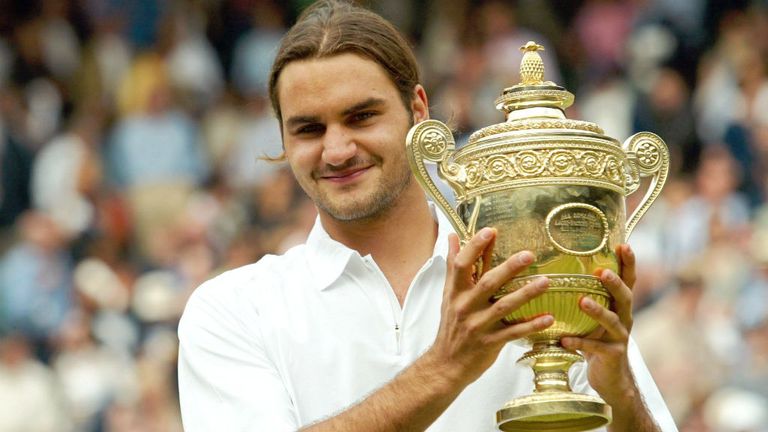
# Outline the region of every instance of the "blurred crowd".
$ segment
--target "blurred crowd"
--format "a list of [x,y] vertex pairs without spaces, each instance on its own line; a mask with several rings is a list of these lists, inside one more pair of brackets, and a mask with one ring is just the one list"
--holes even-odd
[[[206,278],[303,242],[317,214],[283,164],[263,160],[281,155],[280,132],[266,96],[268,74],[280,37],[310,0],[0,0],[0,432],[172,432],[181,430],[176,383],[176,326],[189,294]],[[666,141],[672,153],[672,172],[663,193],[629,239],[639,259],[633,333],[681,431],[768,432],[768,84],[768,0],[583,0],[566,2],[526,0],[373,0],[364,3],[395,23],[410,38],[418,54],[434,117],[449,123],[461,144],[476,129],[504,120],[492,103],[504,87],[518,83],[519,47],[531,39],[545,46],[546,77],[577,95],[567,116],[595,122],[620,141],[638,131],[654,131]],[[627,198],[630,209],[638,203],[641,191]]]

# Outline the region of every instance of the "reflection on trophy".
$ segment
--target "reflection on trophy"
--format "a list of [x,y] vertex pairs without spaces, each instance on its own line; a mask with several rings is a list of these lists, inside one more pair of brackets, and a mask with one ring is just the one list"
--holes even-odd
[[[611,421],[611,408],[598,396],[574,393],[569,386],[568,370],[573,363],[584,360],[579,353],[564,349],[560,343],[561,336],[586,336],[599,325],[578,308],[580,297],[587,296],[603,306],[609,306],[610,296],[596,276],[603,268],[619,272],[616,246],[625,242],[635,225],[660,193],[668,173],[669,153],[663,141],[652,133],[637,133],[621,144],[593,123],[565,118],[564,110],[573,103],[573,95],[560,86],[544,80],[544,66],[538,52],[542,47],[533,42],[525,44],[520,70],[521,83],[503,90],[495,105],[506,114],[506,121],[480,129],[472,134],[466,146],[456,151],[451,131],[441,121],[429,120],[416,125],[409,132],[406,144],[411,168],[426,191],[448,217],[463,243],[482,227],[492,227],[498,230],[495,249],[490,263],[482,263],[484,268],[492,268],[516,252],[526,249],[534,252],[538,259],[528,270],[505,285],[493,298],[498,298],[523,286],[531,279],[545,274],[550,280],[550,290],[505,318],[510,322],[525,320],[547,313],[556,319],[552,326],[527,338],[532,347],[519,361],[533,368],[535,389],[533,393],[510,401],[496,413],[497,424],[501,431],[584,431],[605,425]],[[428,162],[437,164],[438,174],[454,191],[458,206],[454,209],[437,188],[424,166]],[[639,189],[642,177],[650,177],[648,191],[630,218],[626,218],[625,197]]]

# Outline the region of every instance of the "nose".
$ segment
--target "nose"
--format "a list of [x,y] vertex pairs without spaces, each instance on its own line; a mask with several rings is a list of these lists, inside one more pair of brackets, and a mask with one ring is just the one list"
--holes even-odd
[[323,138],[323,146],[322,159],[324,163],[333,166],[338,166],[342,165],[350,159],[354,157],[357,152],[357,146],[352,136],[343,127],[335,125],[329,125]]

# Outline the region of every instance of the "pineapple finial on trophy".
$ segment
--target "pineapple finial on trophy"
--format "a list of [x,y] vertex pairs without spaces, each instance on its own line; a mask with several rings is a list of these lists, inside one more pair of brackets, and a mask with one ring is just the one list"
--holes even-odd
[[521,84],[526,85],[538,85],[543,83],[544,75],[544,65],[542,59],[538,53],[538,51],[543,51],[544,47],[533,41],[528,41],[525,45],[520,47],[520,50],[524,52],[520,67],[520,76]]
[[[501,95],[495,102],[497,108],[506,114],[508,121],[531,116],[529,115],[563,117],[562,111],[573,103],[574,95],[552,81],[544,81],[545,66],[539,52],[544,50],[543,46],[533,41],[530,41],[520,48],[523,53],[520,65],[520,83],[504,89]],[[540,110],[521,112],[515,112],[527,108],[556,108],[557,112],[550,110],[548,114]]]

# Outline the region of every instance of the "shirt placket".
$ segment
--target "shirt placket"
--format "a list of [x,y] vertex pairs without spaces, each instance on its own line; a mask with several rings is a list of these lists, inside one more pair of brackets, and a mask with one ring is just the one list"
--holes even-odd
[[[371,256],[364,256],[363,262],[367,270],[377,278],[380,283],[375,285],[380,288],[378,295],[383,295],[385,299],[391,320],[390,329],[391,327],[394,337],[396,355],[401,355],[401,332],[402,310],[391,286],[381,270]],[[383,293],[379,292],[383,290]]]
[[418,286],[425,273],[431,266],[434,258],[431,258],[422,266],[414,277],[407,291],[402,308],[390,284],[372,257],[368,256],[363,258],[365,266],[379,278],[385,288],[385,294],[391,312],[393,329],[395,341],[396,354],[400,357],[403,353],[403,339],[405,331],[403,324],[403,317],[407,312],[409,303],[414,302],[414,297],[420,294],[413,292],[418,290]]

